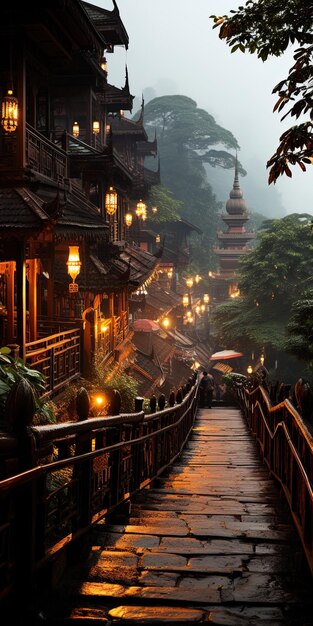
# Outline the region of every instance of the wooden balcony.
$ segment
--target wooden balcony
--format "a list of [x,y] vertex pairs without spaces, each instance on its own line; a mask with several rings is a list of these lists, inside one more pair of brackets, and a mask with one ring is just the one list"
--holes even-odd
[[67,178],[67,157],[65,151],[63,150],[47,139],[41,134],[27,124],[26,127],[26,164],[33,170],[61,184],[64,183],[64,179]]

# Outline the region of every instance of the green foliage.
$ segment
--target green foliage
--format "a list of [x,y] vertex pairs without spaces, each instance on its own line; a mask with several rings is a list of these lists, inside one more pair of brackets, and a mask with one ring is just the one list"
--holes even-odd
[[[239,147],[237,141],[231,132],[218,125],[208,112],[198,108],[195,101],[185,96],[175,95],[155,98],[145,106],[145,125],[148,135],[150,130],[152,137],[156,131],[162,170],[161,168],[162,184],[182,203],[175,208],[175,213],[202,230],[202,234],[193,232],[191,236],[191,260],[200,270],[204,271],[215,266],[216,258],[213,248],[216,243],[216,232],[219,218],[218,213],[222,206],[217,200],[208,181],[205,164],[226,169],[235,169],[235,156],[227,150],[236,151]],[[241,174],[246,174],[241,165],[238,164]]]
[[[244,257],[240,265],[239,285],[241,297],[226,302],[216,308],[213,317],[214,326],[220,342],[235,349],[239,349],[247,354],[266,345],[266,353],[280,354],[279,361],[285,367],[289,361],[286,353],[310,362],[313,357],[312,333],[313,323],[313,258],[313,242],[310,224],[312,217],[308,215],[291,215],[279,220],[268,221],[264,225],[264,231],[260,233],[256,248]],[[295,372],[297,364],[292,365]]]
[[281,81],[273,88],[273,92],[279,96],[273,111],[282,112],[285,107],[290,107],[284,115],[282,120],[289,115],[297,120],[301,116],[308,116],[301,124],[293,126],[282,134],[276,151],[266,164],[269,169],[269,183],[276,182],[280,175],[292,176],[290,165],[297,165],[306,172],[306,164],[311,164],[312,149],[313,111],[312,89],[313,71],[313,4],[312,0],[287,0],[282,4],[280,0],[248,0],[245,5],[231,11],[232,16],[210,16],[214,21],[213,28],[220,27],[219,37],[226,40],[232,52],[239,51],[254,54],[264,62],[271,56],[282,56],[290,45],[297,44],[301,47],[296,49],[294,55],[294,63],[290,69],[287,78]]
[[116,371],[112,372],[110,368],[97,361],[94,368],[94,375],[92,379],[93,386],[105,394],[114,390],[115,388],[120,393],[121,399],[121,413],[130,413],[134,412],[134,404],[135,398],[138,394],[138,382],[131,376],[122,371]]
[[286,351],[294,355],[298,358],[307,362],[311,371],[313,371],[313,289],[306,290],[300,299],[293,303],[291,310],[291,316],[287,328],[288,336],[285,343],[285,347]]
[[152,206],[154,205],[158,207],[158,212],[150,218],[152,222],[159,223],[173,221],[180,221],[180,214],[183,204],[181,201],[177,200],[172,192],[168,188],[163,185],[156,185],[151,188],[149,195],[149,201]]
[[11,351],[8,347],[0,348],[0,419],[5,420],[5,405],[9,392],[15,383],[22,379],[27,380],[31,385],[34,392],[36,411],[34,418],[34,423],[51,423],[55,422],[55,416],[51,405],[41,399],[41,395],[45,388],[44,384],[45,378],[43,374],[37,370],[27,367],[21,359],[10,356]]

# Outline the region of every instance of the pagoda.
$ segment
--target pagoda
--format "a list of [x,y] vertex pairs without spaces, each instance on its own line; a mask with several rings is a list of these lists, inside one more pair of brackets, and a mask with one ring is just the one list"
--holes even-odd
[[249,244],[255,237],[255,232],[246,229],[246,223],[250,220],[246,202],[244,199],[239,183],[237,155],[236,157],[234,183],[226,205],[226,212],[221,215],[222,220],[227,225],[227,230],[223,230],[217,232],[217,238],[221,245],[214,249],[219,259],[219,269],[218,274],[214,276],[219,284],[218,293],[219,297],[235,297],[239,295],[237,274],[241,257],[252,249]]

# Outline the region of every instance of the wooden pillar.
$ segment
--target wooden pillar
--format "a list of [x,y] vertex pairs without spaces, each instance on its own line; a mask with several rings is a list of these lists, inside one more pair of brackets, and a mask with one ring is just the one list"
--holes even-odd
[[17,248],[16,263],[16,283],[17,299],[16,303],[17,305],[16,309],[17,323],[17,342],[20,347],[20,356],[24,361],[25,357],[26,333],[26,274],[25,251],[25,244],[24,241],[19,243]]
[[19,102],[19,119],[18,126],[16,131],[17,135],[17,163],[19,168],[22,169],[26,167],[26,82],[24,49],[19,50],[20,57],[17,69],[17,94]]
[[7,343],[12,343],[15,341],[14,324],[14,282],[15,264],[14,260],[8,263],[7,276],[7,339]]
[[37,338],[37,259],[29,259],[29,272],[28,276],[29,284],[29,319],[30,337],[30,341],[35,341]]
[[48,281],[47,290],[48,291],[47,296],[47,317],[52,319],[54,312],[54,292],[53,288],[54,280],[54,245],[50,243],[48,246],[48,254],[47,265],[49,277]]

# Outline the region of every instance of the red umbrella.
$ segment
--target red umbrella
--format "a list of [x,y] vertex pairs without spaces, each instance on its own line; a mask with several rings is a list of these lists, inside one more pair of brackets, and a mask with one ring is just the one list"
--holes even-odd
[[210,360],[210,361],[215,360],[231,359],[243,356],[243,353],[239,352],[236,352],[232,350],[222,350],[224,351],[217,352],[211,355]]
[[155,332],[160,330],[160,327],[158,323],[152,320],[148,319],[138,319],[133,322],[133,330],[135,331],[148,332]]

